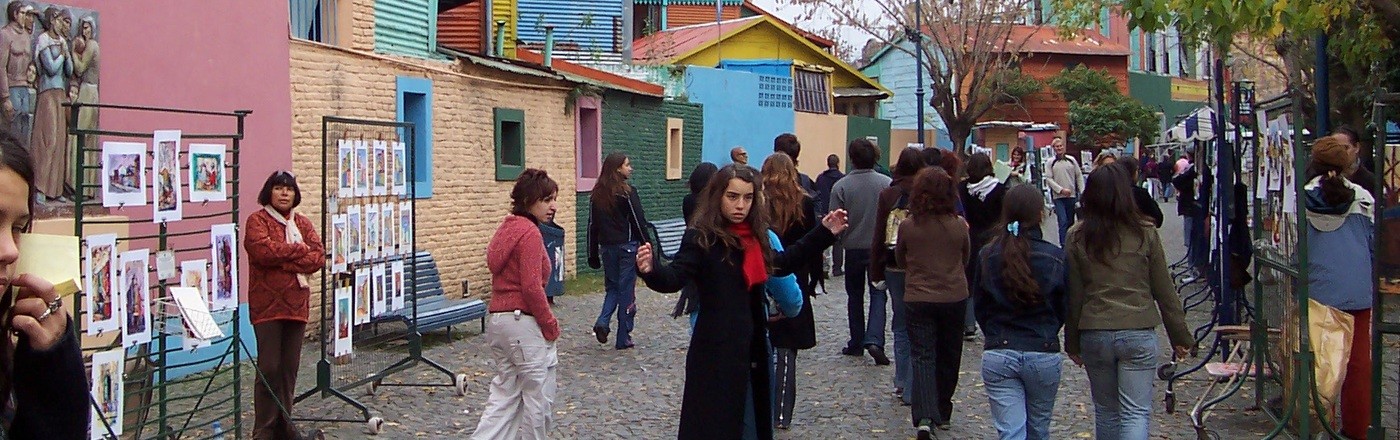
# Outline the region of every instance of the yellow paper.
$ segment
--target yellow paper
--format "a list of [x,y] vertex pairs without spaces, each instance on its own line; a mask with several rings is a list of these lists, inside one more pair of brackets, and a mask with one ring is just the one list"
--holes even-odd
[[69,281],[81,280],[81,262],[80,243],[78,237],[74,236],[35,234],[19,234],[20,257],[16,263],[16,274],[34,274],[47,281],[56,285]]

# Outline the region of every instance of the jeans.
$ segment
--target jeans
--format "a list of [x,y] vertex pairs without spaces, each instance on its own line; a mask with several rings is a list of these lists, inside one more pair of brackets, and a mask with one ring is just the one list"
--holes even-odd
[[893,336],[894,364],[895,368],[894,381],[894,387],[903,390],[901,397],[904,403],[912,403],[911,367],[909,337],[907,329],[907,310],[904,300],[906,273],[901,271],[886,271],[886,286],[888,291],[892,311],[891,328]]
[[962,334],[966,300],[953,303],[907,302],[907,326],[911,344],[912,382],[911,422],[918,428],[920,420],[927,419],[938,425],[949,424],[952,413],[952,400],[957,386],[963,348]]
[[1054,205],[1055,211],[1058,221],[1058,233],[1061,246],[1065,245],[1067,232],[1074,223],[1074,211],[1077,201],[1077,197],[1066,197],[1064,198],[1054,198]]
[[1152,400],[1159,350],[1155,328],[1128,330],[1086,330],[1081,333],[1081,357],[1089,379],[1095,410],[1095,424],[1096,438],[1118,440],[1148,440],[1152,410]]
[[1170,178],[1160,178],[1162,183],[1161,185],[1163,189],[1163,199],[1169,199],[1175,195],[1175,190]]
[[848,321],[850,336],[847,346],[848,351],[858,351],[867,345],[875,345],[883,349],[884,345],[887,298],[885,291],[870,288],[869,322],[865,321],[865,311],[864,302],[867,285],[867,275],[870,262],[870,249],[847,249],[845,257],[845,286],[848,297]]
[[636,273],[636,253],[638,244],[634,242],[617,245],[606,245],[601,247],[601,255],[605,278],[605,297],[601,312],[595,323],[595,327],[608,327],[615,311],[618,316],[618,327],[615,343],[615,348],[626,348],[633,344],[630,334],[634,327],[634,320],[636,313],[635,293]]
[[983,352],[981,372],[993,417],[994,424],[1002,440],[1022,439],[1033,440],[1050,439],[1049,427],[1053,416],[1053,408],[1061,378],[1062,356],[1058,353],[1052,353],[996,349]]

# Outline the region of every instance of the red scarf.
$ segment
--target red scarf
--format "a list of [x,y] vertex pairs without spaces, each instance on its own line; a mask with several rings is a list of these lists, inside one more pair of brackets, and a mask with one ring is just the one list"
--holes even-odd
[[755,287],[765,282],[768,276],[764,256],[761,247],[748,223],[731,223],[727,229],[739,237],[741,247],[744,253],[742,268],[749,288]]

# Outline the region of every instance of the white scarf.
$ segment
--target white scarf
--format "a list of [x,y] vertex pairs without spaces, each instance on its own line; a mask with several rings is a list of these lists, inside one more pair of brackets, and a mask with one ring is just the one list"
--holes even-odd
[[[275,220],[284,226],[285,236],[286,243],[303,243],[303,236],[294,220],[297,215],[294,210],[289,213],[292,220],[290,222],[274,209],[270,206],[265,205],[264,210]],[[304,288],[309,287],[309,283],[306,274],[297,274],[297,279],[300,286]]]
[[977,183],[968,185],[968,192],[975,197],[984,202],[990,193],[1000,182],[996,177],[992,176],[987,176]]

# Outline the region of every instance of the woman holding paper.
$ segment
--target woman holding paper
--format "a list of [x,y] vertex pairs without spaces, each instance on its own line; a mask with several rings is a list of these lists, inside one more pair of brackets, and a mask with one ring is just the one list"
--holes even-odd
[[244,233],[250,271],[248,295],[249,314],[259,348],[257,363],[259,373],[254,391],[255,424],[253,430],[253,439],[301,439],[290,418],[303,338],[308,320],[310,293],[308,275],[322,269],[325,263],[325,250],[321,239],[309,218],[294,211],[302,199],[295,177],[287,171],[276,171],[267,179],[257,199],[264,208],[248,216]]
[[[34,199],[35,170],[28,151],[10,134],[0,131],[0,221],[5,226],[0,233],[0,282],[4,297],[0,302],[0,316],[8,312],[13,318],[0,322],[0,357],[0,371],[10,374],[0,374],[0,408],[13,408],[13,419],[3,421],[3,429],[10,439],[71,439],[86,438],[89,420],[88,387],[79,342],[70,328],[71,318],[62,308],[62,297],[54,285],[32,274],[16,273],[16,263],[21,256],[18,244],[19,234],[29,230]],[[13,305],[4,310],[13,298]],[[17,333],[17,339],[8,336]]]

